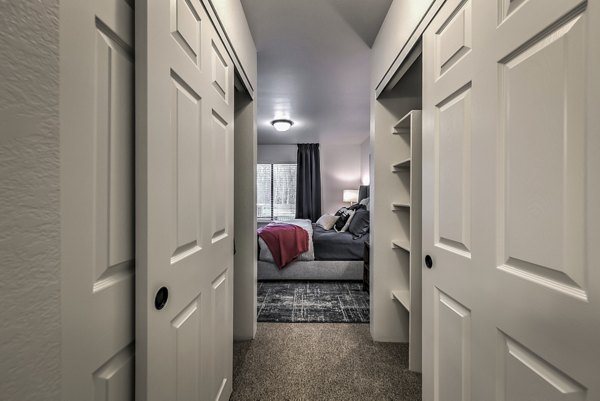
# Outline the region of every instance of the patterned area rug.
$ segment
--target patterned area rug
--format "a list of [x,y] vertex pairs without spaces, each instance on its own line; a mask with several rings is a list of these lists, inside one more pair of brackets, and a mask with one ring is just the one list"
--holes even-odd
[[362,282],[340,281],[277,281],[275,282],[259,282],[257,294],[257,318],[258,322],[315,323],[313,322],[336,323],[369,323],[369,294],[362,290]]

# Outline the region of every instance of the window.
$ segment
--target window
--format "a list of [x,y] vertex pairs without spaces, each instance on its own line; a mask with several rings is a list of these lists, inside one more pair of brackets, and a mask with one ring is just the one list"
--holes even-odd
[[295,218],[296,190],[296,164],[257,164],[257,218],[260,220],[289,220]]

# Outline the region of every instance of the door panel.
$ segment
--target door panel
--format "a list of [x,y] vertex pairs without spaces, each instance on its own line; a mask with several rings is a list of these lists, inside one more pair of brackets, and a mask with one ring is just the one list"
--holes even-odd
[[200,297],[195,299],[186,307],[171,321],[171,325],[175,333],[174,340],[174,352],[176,360],[177,378],[175,400],[198,400],[201,396],[201,380],[198,379],[202,376],[201,365],[201,345],[202,335],[201,326]]
[[94,388],[94,395],[92,399],[95,401],[130,401],[134,399],[134,346],[129,346],[116,354],[93,374]]
[[212,334],[214,341],[214,349],[211,370],[215,376],[213,380],[213,394],[216,394],[215,400],[229,400],[228,388],[231,389],[231,377],[233,352],[231,340],[221,334],[233,331],[233,320],[232,315],[233,311],[232,300],[233,289],[231,276],[232,269],[226,269],[212,284],[212,298],[213,304],[212,315],[213,317]]
[[471,175],[470,164],[471,107],[470,84],[456,91],[436,106],[437,118],[437,128],[435,141],[438,149],[437,154],[436,167],[439,177],[436,194],[436,232],[437,246],[466,257],[470,257],[471,240],[470,209],[470,179]]
[[134,219],[134,74],[133,10],[129,4],[120,0],[66,1],[61,4],[61,188],[62,262],[63,394],[64,400],[132,400],[134,391],[134,276],[135,266]]
[[498,338],[498,362],[499,366],[498,401],[512,401],[538,399],[550,401],[582,401],[586,399],[586,389],[581,385],[513,339],[500,332]]
[[201,124],[201,97],[187,85],[181,78],[171,71],[172,91],[171,129],[173,141],[172,146],[174,150],[175,172],[176,177],[172,181],[172,193],[176,195],[174,222],[175,232],[173,236],[174,240],[172,248],[171,265],[201,249],[200,248],[199,229],[202,224],[200,217],[199,188],[199,168],[200,142],[198,135]]
[[[495,400],[595,400],[600,398],[600,313],[600,276],[593,263],[599,257],[600,219],[592,206],[600,197],[599,165],[600,143],[596,134],[600,121],[597,111],[600,107],[600,45],[595,39],[600,33],[600,1],[546,0],[475,2],[447,1],[424,34],[423,225],[423,252],[432,256],[434,267],[423,272],[424,400],[439,400],[450,394],[452,399]],[[454,27],[468,24],[472,23],[470,42],[465,39],[467,30]],[[461,373],[442,373],[451,366],[461,366]],[[463,48],[461,57],[453,56]]]
[[442,292],[438,290],[435,291],[436,301],[434,315],[434,336],[435,358],[434,364],[435,378],[435,400],[461,400],[466,401],[470,400],[470,378],[471,362],[470,358],[471,348],[471,312],[461,304]]
[[[136,39],[140,45],[136,49],[138,124],[136,150],[138,154],[137,177],[137,228],[139,272],[136,282],[136,340],[138,355],[136,362],[136,398],[147,400],[203,400],[228,399],[231,392],[232,358],[232,304],[233,226],[233,121],[232,64],[202,4],[197,0],[185,1],[173,0],[169,2],[142,1],[136,10]],[[155,308],[155,296],[161,287],[168,288],[168,299],[163,309]]]
[[[584,142],[585,137],[584,116],[585,91],[584,50],[583,46],[585,17],[580,14],[565,24],[547,32],[546,36],[501,61],[500,81],[503,152],[499,156],[501,167],[501,198],[505,200],[499,204],[502,255],[500,269],[548,287],[586,299],[584,287],[584,229],[583,212],[585,191],[583,179],[585,171]],[[529,105],[544,105],[537,108]]]
[[471,19],[471,4],[469,0],[458,6],[441,26],[436,34],[436,73],[437,77],[441,76],[453,66],[465,55],[469,52],[472,46],[471,32],[472,28]]

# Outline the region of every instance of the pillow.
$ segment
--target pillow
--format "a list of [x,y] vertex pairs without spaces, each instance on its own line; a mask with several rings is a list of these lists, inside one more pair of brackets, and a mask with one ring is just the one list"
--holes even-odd
[[359,210],[357,209],[365,208],[365,205],[359,203],[355,203],[347,208],[349,210]]
[[366,210],[367,209],[369,208],[370,199],[371,198],[367,197],[363,199],[358,203],[361,205],[365,206]]
[[337,211],[335,215],[339,217],[339,218],[336,222],[334,227],[336,231],[340,231],[344,226],[350,217],[352,211],[345,207],[343,207]]
[[[337,233],[338,232],[346,232],[351,221],[356,211],[354,210],[347,210],[347,212],[342,216],[340,218],[334,227]],[[341,218],[345,218],[343,225],[341,224],[340,223]],[[342,225],[342,227],[341,228],[338,226]]]
[[369,211],[360,209],[356,212],[352,219],[351,223],[348,228],[348,231],[354,235],[354,240],[361,237],[369,232]]
[[324,229],[327,230],[331,230],[334,226],[339,218],[339,216],[334,216],[327,214],[326,214],[322,216],[317,220],[316,224],[320,226]]

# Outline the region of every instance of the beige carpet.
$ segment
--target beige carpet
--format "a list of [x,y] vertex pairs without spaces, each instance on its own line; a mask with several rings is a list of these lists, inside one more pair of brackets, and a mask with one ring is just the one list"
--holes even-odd
[[259,323],[256,338],[252,341],[234,343],[234,376],[232,400],[252,401],[285,400],[386,400],[421,401],[421,375],[407,370],[408,344],[376,343],[371,340],[368,324]]

